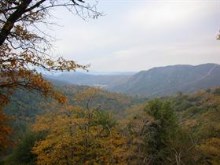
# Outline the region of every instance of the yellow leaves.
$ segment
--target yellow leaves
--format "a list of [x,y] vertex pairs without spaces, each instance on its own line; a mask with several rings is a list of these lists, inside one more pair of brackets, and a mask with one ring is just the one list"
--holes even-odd
[[54,65],[54,61],[53,61],[49,59],[48,58],[46,62],[49,67],[50,65],[50,67]]
[[218,138],[210,138],[206,140],[205,143],[201,144],[199,148],[204,152],[208,153],[210,155],[214,156],[219,157],[220,160],[220,139]]
[[[47,135],[45,139],[37,143],[33,149],[33,153],[38,154],[37,164],[52,164],[54,163],[59,164],[63,163],[64,164],[81,164],[79,163],[88,164],[119,164],[114,162],[122,162],[127,158],[124,153],[126,152],[126,137],[122,136],[119,132],[115,127],[109,128],[111,133],[102,135],[105,128],[101,123],[97,125],[97,115],[93,114],[88,119],[88,113],[92,112],[90,112],[76,107],[67,106],[67,110],[62,110],[57,113],[52,115],[48,114],[38,118],[36,123],[33,127],[35,131],[46,131]],[[91,113],[95,113],[95,110]]]
[[198,148],[202,153],[203,154],[208,158],[209,163],[210,163],[214,165],[219,165],[220,161],[220,138],[214,137],[212,138],[210,138],[205,141],[205,142],[198,146]]
[[78,102],[80,102],[84,100],[88,100],[93,99],[99,94],[103,91],[102,90],[98,88],[90,88],[90,87],[86,89],[75,96],[74,99],[75,100]]
[[[149,135],[156,133],[155,129],[158,125],[153,117],[144,112],[144,105],[135,106],[127,111],[127,119],[122,121],[120,126],[112,121],[111,115],[107,115],[100,113],[102,112],[93,107],[85,110],[79,107],[65,105],[65,110],[64,108],[55,113],[53,112],[38,118],[37,122],[34,126],[34,131],[45,131],[47,136],[36,144],[32,151],[38,155],[37,163],[40,164],[120,164],[144,164],[151,159],[150,150],[157,148],[148,144],[157,140],[157,134],[150,139]],[[192,129],[198,134],[201,129],[201,133],[205,136],[195,142],[193,136],[188,135],[188,132],[184,130],[177,130],[171,134],[170,131],[165,140],[166,140],[167,150],[163,151],[169,152],[169,156],[166,155],[162,157],[165,159],[169,158],[169,163],[175,162],[175,156],[179,154],[183,163],[187,164],[191,164],[187,162],[193,162],[200,159],[200,154],[204,157],[206,157],[210,164],[219,164],[219,143],[218,133],[220,129],[218,110],[213,108],[211,111],[205,111],[197,118],[190,118],[186,121],[182,123],[185,127]],[[85,91],[77,94],[76,99],[79,103],[84,103],[90,100],[90,104],[95,97],[99,97],[104,95],[104,93],[98,89],[86,89]],[[202,104],[207,105],[211,97],[207,95],[207,97],[199,100],[206,100]],[[50,104],[51,109],[58,108],[55,106],[51,106]],[[171,132],[176,127],[171,127]],[[213,102],[218,102],[217,98]],[[156,145],[159,143],[153,143]],[[197,150],[194,149],[195,146]]]

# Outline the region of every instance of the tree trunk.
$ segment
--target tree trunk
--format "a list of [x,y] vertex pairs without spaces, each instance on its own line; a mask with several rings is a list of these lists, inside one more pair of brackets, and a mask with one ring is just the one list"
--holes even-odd
[[0,33],[0,46],[4,43],[11,31],[14,26],[15,22],[25,13],[25,11],[31,2],[33,0],[23,0],[22,2],[17,8],[9,17],[6,21],[6,22],[3,26]]

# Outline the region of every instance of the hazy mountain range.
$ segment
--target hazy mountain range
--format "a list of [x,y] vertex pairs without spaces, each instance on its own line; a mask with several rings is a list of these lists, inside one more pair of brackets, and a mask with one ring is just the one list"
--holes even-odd
[[111,88],[116,85],[125,82],[127,82],[129,79],[133,74],[134,73],[115,73],[109,74],[103,73],[99,74],[95,73],[96,74],[90,73],[72,72],[68,72],[59,75],[53,76],[46,76],[50,78],[49,79],[58,81],[70,84],[79,85],[85,85],[89,86],[105,88],[105,89],[110,88]]
[[96,75],[81,73],[65,73],[55,76],[49,76],[49,78],[54,80],[71,84],[81,85],[96,86],[112,91],[117,92],[128,94],[128,95],[148,97],[165,96],[174,94],[178,92],[188,93],[196,91],[200,89],[205,89],[207,88],[220,86],[220,65],[216,64],[203,64],[195,66],[189,65],[177,65],[162,67],[158,67],[136,73],[129,73],[105,74],[101,75],[95,74]]

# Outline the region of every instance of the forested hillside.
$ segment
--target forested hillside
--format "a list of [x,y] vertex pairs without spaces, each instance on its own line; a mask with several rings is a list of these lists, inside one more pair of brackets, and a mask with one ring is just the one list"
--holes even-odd
[[136,95],[140,96],[149,97],[166,96],[175,94],[178,92],[183,92],[185,93],[194,92],[200,89],[206,89],[212,87],[216,87],[220,85],[220,78],[219,74],[220,70],[220,65],[216,64],[203,64],[198,66],[184,65],[179,65],[153,68],[147,71],[142,71],[134,75],[128,80],[120,85],[117,85],[109,90],[125,93],[131,95]]
[[[19,111],[15,110],[13,104],[7,107],[16,119],[12,121],[15,129],[14,132],[21,132],[13,135],[21,140],[13,139],[16,144],[10,156],[4,158],[6,164],[52,164],[57,163],[66,164],[70,163],[75,164],[83,164],[86,162],[93,164],[97,163],[106,164],[176,164],[180,163],[189,164],[219,164],[220,160],[220,129],[219,125],[220,99],[219,88],[202,91],[188,95],[180,93],[175,97],[166,97],[159,99],[147,101],[140,100],[125,96],[107,92],[94,88],[71,86],[61,88],[68,97],[68,104],[62,105],[50,100],[43,99],[28,103],[24,101],[26,97],[18,97],[22,95],[32,99],[33,97],[38,98],[36,94],[26,94],[19,91],[15,97],[20,104]],[[26,129],[20,129],[21,126]]]

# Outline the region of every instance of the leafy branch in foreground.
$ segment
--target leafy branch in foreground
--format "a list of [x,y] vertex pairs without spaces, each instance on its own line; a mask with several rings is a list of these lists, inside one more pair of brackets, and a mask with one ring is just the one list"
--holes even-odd
[[86,1],[78,0],[52,0],[48,1],[44,0],[2,0],[0,3],[0,103],[4,104],[8,102],[8,96],[14,92],[18,88],[22,88],[30,90],[37,90],[46,96],[51,96],[61,102],[65,101],[53,88],[51,84],[45,80],[37,70],[41,68],[47,71],[67,71],[79,69],[85,69],[89,66],[80,65],[71,60],[66,60],[61,57],[54,59],[50,56],[50,51],[52,46],[50,42],[50,37],[42,31],[42,25],[49,25],[48,19],[51,9],[58,7],[63,7],[77,15],[83,18],[96,18],[102,14],[96,11],[96,4],[87,3]]
[[[79,16],[83,18],[89,17],[92,18],[96,18],[102,14],[96,11],[96,4],[92,5],[86,1],[78,0],[6,0],[1,0],[0,3],[0,129],[2,133],[1,128],[6,128],[2,122],[8,120],[2,115],[2,107],[9,102],[10,96],[18,89],[36,90],[43,95],[52,97],[62,103],[66,100],[64,96],[53,88],[52,84],[45,80],[39,71],[39,69],[43,69],[47,71],[67,71],[79,69],[87,69],[88,66],[80,65],[71,60],[65,60],[64,58],[60,57],[53,59],[51,55],[51,50],[52,46],[50,42],[51,37],[44,32],[42,28],[51,24],[48,20],[51,9],[58,7],[63,7]],[[10,132],[4,129],[2,134],[0,134],[0,146],[7,144],[3,141]]]

